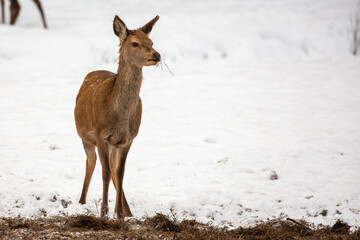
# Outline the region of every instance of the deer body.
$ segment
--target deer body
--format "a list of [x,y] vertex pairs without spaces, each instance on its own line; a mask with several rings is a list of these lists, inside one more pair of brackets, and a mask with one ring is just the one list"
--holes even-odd
[[80,89],[76,100],[75,115],[76,126],[78,133],[82,140],[87,158],[86,163],[86,172],[81,197],[79,202],[85,205],[87,192],[96,162],[96,158],[95,147],[97,147],[100,160],[102,166],[103,188],[103,200],[101,210],[101,216],[107,215],[108,211],[108,191],[110,179],[112,180],[116,189],[115,213],[120,217],[131,216],[131,212],[125,197],[122,186],[127,155],[134,138],[137,136],[141,122],[142,106],[141,100],[139,96],[142,80],[142,67],[147,66],[154,65],[160,61],[160,54],[155,51],[152,47],[152,41],[147,37],[158,18],[158,16],[143,27],[138,30],[128,30],[123,22],[116,16],[114,20],[114,32],[120,39],[121,45],[120,52],[118,74],[107,71],[95,71],[88,74],[85,79]]

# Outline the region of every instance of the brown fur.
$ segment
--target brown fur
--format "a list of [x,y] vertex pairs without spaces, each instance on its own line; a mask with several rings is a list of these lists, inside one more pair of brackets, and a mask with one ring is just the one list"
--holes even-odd
[[[10,23],[11,25],[15,24],[21,8],[17,0],[10,0]],[[36,5],[41,15],[44,28],[47,28],[47,25],[44,13],[40,0],[33,0],[33,1]],[[2,18],[1,22],[4,23],[5,23],[5,17],[4,4],[4,0],[1,0],[2,14]]]
[[142,67],[147,66],[154,65],[160,61],[160,56],[152,47],[152,41],[148,36],[153,26],[159,17],[158,16],[143,27],[138,30],[128,30],[119,17],[115,16],[113,25],[115,34],[119,37],[121,45],[120,52],[118,72],[117,74],[107,71],[95,71],[88,74],[85,79],[80,89],[76,100],[75,115],[75,119],[77,131],[82,140],[85,152],[87,157],[86,164],[86,171],[82,193],[79,203],[85,204],[88,189],[95,166],[96,160],[95,146],[97,147],[100,160],[102,166],[103,188],[103,200],[101,210],[101,216],[107,215],[108,211],[108,191],[110,179],[112,180],[116,189],[116,195],[115,212],[119,218],[132,215],[125,197],[122,186],[127,155],[134,138],[137,136],[141,122],[142,106],[141,100],[139,94],[142,81]]

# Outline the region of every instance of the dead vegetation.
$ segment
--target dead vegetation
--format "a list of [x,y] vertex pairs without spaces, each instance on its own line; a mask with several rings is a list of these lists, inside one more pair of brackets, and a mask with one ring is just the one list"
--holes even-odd
[[68,217],[40,218],[35,219],[11,218],[4,218],[0,219],[0,239],[109,239],[205,239],[240,239],[244,240],[287,239],[343,239],[356,240],[360,239],[360,233],[359,229],[354,232],[350,232],[350,226],[338,220],[333,226],[320,226],[316,228],[303,221],[297,221],[292,219],[282,220],[275,220],[259,224],[253,227],[239,228],[230,230],[226,228],[215,227],[208,224],[203,224],[193,220],[184,220],[180,222],[162,214],[158,214],[153,217],[148,217],[144,220],[131,219],[124,221],[102,219],[97,217],[84,215]]

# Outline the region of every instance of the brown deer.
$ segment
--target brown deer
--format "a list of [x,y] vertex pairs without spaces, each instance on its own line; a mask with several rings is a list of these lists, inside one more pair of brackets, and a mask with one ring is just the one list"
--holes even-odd
[[[11,25],[15,24],[21,8],[17,0],[10,0],[10,23]],[[43,9],[42,10],[42,6],[39,0],[33,0],[37,7],[40,12],[41,15],[44,28],[47,28],[47,25]],[[2,13],[2,18],[1,22],[4,23],[5,23],[5,17],[4,4],[4,0],[0,0],[1,1]]]
[[90,73],[86,76],[77,96],[76,100],[75,115],[75,119],[77,131],[82,140],[83,146],[87,157],[86,162],[86,170],[81,197],[79,203],[85,204],[89,186],[96,162],[96,158],[95,147],[97,147],[98,153],[102,167],[103,189],[103,196],[101,210],[101,217],[108,215],[108,194],[110,178],[111,178],[116,190],[115,215],[120,218],[132,215],[128,204],[126,200],[122,186],[127,155],[134,139],[138,133],[141,121],[142,109],[142,104],[139,95],[140,89],[142,82],[142,66],[148,66],[155,65],[160,62],[161,58],[159,53],[152,48],[153,42],[148,36],[160,16],[157,16],[145,25],[137,30],[128,30],[123,21],[116,15],[113,22],[113,29],[115,34],[120,40],[120,51],[118,71],[116,74],[108,71],[99,70]]

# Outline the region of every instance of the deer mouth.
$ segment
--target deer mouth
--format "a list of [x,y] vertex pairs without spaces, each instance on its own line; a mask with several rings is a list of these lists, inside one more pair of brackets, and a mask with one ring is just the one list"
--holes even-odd
[[157,59],[149,59],[148,62],[159,62],[161,60]]

